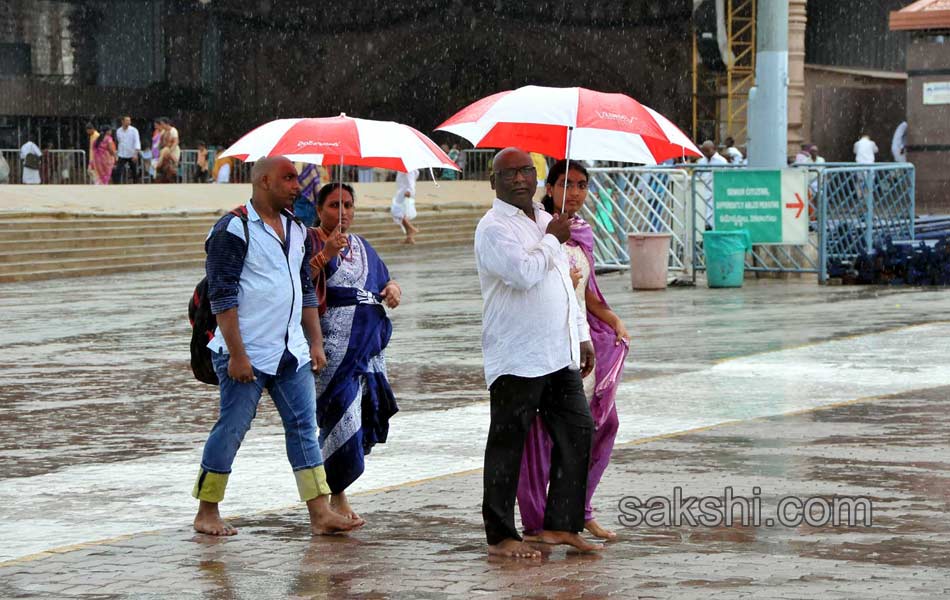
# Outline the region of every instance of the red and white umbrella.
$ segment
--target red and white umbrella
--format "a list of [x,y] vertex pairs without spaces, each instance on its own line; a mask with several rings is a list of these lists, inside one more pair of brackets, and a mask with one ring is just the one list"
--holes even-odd
[[271,121],[249,132],[222,153],[222,157],[232,156],[248,162],[266,157],[283,156],[293,161],[324,165],[341,165],[377,167],[405,172],[416,169],[433,168],[461,170],[431,139],[412,127],[391,121],[381,121],[353,118],[341,113],[339,117],[282,119]]
[[436,129],[457,134],[477,147],[498,148],[512,146],[558,158],[616,161],[654,165],[670,158],[702,155],[689,137],[659,113],[624,94],[598,92],[579,87],[563,88],[526,86],[486,97],[463,109],[442,124]]

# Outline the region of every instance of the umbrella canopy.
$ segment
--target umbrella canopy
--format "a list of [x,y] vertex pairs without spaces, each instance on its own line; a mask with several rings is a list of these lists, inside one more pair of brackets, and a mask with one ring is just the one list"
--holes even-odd
[[412,127],[391,121],[381,121],[351,118],[342,113],[339,117],[283,119],[275,120],[262,125],[246,134],[219,156],[225,157],[232,156],[248,162],[266,157],[283,156],[293,161],[325,165],[344,165],[375,167],[405,172],[416,169],[437,168],[460,169],[432,140]]
[[579,87],[561,88],[527,86],[486,97],[464,108],[437,128],[463,137],[477,147],[499,148],[513,146],[560,159],[566,157],[590,160],[602,160],[649,164],[656,164],[670,158],[702,155],[691,140],[667,119],[652,109],[623,94],[598,92]]

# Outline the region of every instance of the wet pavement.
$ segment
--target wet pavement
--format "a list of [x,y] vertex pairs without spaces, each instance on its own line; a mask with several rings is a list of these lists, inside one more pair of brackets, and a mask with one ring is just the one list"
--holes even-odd
[[[947,507],[950,488],[946,405],[950,358],[944,351],[950,324],[940,321],[950,308],[950,291],[940,290],[822,287],[806,281],[748,281],[742,290],[675,289],[633,293],[623,275],[602,276],[600,285],[635,337],[620,393],[621,441],[631,442],[734,421],[706,431],[618,449],[596,503],[608,520],[615,520],[620,496],[670,494],[676,484],[692,495],[720,494],[726,484],[743,493],[760,484],[764,504],[787,494],[866,494],[880,500],[883,521],[862,529],[683,528],[629,531],[602,559],[557,555],[542,568],[515,568],[485,562],[479,523],[480,474],[464,472],[480,467],[488,414],[479,350],[480,302],[471,254],[462,250],[428,258],[403,253],[387,261],[404,288],[405,304],[393,313],[395,331],[387,361],[402,412],[394,418],[390,444],[376,449],[356,490],[371,526],[351,539],[311,541],[306,534],[284,453],[279,418],[266,398],[238,457],[225,504],[229,514],[245,515],[239,539],[215,542],[176,527],[189,521],[195,506],[188,493],[216,407],[216,390],[193,380],[187,365],[188,327],[184,308],[199,271],[174,271],[0,286],[0,358],[7,374],[0,398],[0,540],[0,574],[0,596],[67,595],[96,592],[164,596],[174,589],[206,597],[441,596],[448,592],[534,595],[660,597],[675,593],[710,596],[807,597],[838,589],[843,597],[874,595],[936,597],[950,588]],[[781,418],[751,420],[891,394],[902,395]],[[122,540],[33,558],[26,555],[116,536]]]
[[[572,555],[557,549],[544,561],[495,561],[485,557],[479,514],[481,476],[478,472],[446,476],[418,484],[358,495],[353,500],[370,524],[350,537],[311,538],[302,506],[238,519],[239,535],[225,540],[198,535],[183,527],[130,536],[0,566],[0,596],[6,598],[95,596],[99,598],[381,598],[504,597],[527,598],[941,598],[950,594],[950,414],[946,409],[950,387],[729,425],[617,447],[597,499],[601,519],[619,530],[620,540],[598,555]],[[803,497],[867,496],[873,508],[870,526],[740,526],[623,527],[617,522],[621,498],[671,495],[676,485],[692,496],[720,496],[727,485],[746,497],[758,486],[765,516],[774,513],[780,497],[793,493]]]

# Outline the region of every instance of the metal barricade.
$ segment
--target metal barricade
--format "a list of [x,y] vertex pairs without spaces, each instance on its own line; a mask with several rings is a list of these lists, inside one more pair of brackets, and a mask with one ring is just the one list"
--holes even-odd
[[595,236],[594,259],[597,268],[628,268],[630,263],[627,241],[629,235],[635,233],[670,233],[669,270],[687,274],[691,264],[689,237],[688,190],[689,176],[683,169],[629,167],[625,168],[589,168],[589,184],[587,200],[581,214],[593,227]]
[[[755,272],[815,273],[822,284],[827,280],[829,263],[853,260],[859,255],[870,252],[886,238],[909,240],[914,239],[914,167],[908,163],[884,163],[873,165],[859,165],[855,163],[804,163],[791,166],[808,170],[807,186],[809,225],[808,243],[800,245],[754,245],[751,253],[746,256],[745,270]],[[705,270],[705,259],[702,246],[702,237],[707,225],[712,225],[713,195],[713,173],[718,169],[746,167],[723,165],[714,167],[692,167],[691,186],[692,244],[693,272]]]
[[[79,150],[44,150],[42,156],[39,170],[42,184],[86,184],[91,182],[88,171],[88,164],[85,151]],[[22,184],[22,163],[19,149],[0,149],[0,153],[9,166],[9,174],[6,183],[15,184]]]
[[461,151],[456,162],[462,170],[462,178],[470,180],[488,180],[490,174],[492,159],[498,150],[486,149],[469,149]]
[[198,149],[181,149],[180,158],[178,168],[178,183],[198,183],[197,178],[198,166],[197,168]]
[[[808,194],[807,208],[810,221],[808,242],[802,245],[780,244],[755,244],[750,253],[746,257],[745,270],[753,272],[790,273],[820,273],[820,251],[816,223],[818,213],[815,196]],[[743,165],[692,166],[691,184],[692,210],[693,219],[692,240],[693,274],[706,269],[702,238],[705,230],[713,225],[713,175],[716,170],[729,169],[751,170]]]
[[909,163],[884,163],[869,165],[828,165],[809,168],[818,171],[820,188],[821,238],[820,250],[821,259],[820,280],[826,281],[829,263],[838,263],[852,261],[862,254],[869,254],[887,238],[895,240],[915,240],[915,167]]

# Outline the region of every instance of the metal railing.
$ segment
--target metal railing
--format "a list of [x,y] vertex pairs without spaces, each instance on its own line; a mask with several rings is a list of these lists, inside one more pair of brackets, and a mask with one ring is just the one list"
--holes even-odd
[[[39,171],[41,183],[46,184],[85,184],[90,183],[89,175],[87,170],[88,164],[85,151],[79,150],[45,150],[41,159]],[[23,166],[19,149],[0,149],[0,153],[9,166],[9,173],[7,183],[14,184],[22,183]]]
[[915,240],[915,168],[909,163],[884,163],[871,165],[829,165],[818,167],[820,226],[820,280],[826,281],[829,263],[854,261],[859,255],[873,253],[875,246],[882,246],[887,238],[894,240]]
[[[852,163],[804,163],[791,166],[807,170],[807,206],[809,221],[808,243],[798,245],[786,244],[756,244],[746,258],[745,270],[755,272],[815,273],[823,284],[828,278],[828,269],[831,262],[853,261],[857,256],[871,252],[888,237],[897,240],[914,240],[914,167],[908,163],[883,163],[872,165]],[[705,270],[705,260],[702,248],[702,237],[707,225],[712,223],[713,172],[717,169],[742,167],[724,165],[716,167],[693,167],[691,180],[693,215],[692,246],[693,272]]]
[[627,268],[630,263],[627,240],[629,233],[669,233],[671,237],[669,253],[669,266],[672,271],[688,272],[690,265],[690,226],[688,206],[689,177],[686,171],[678,168],[589,168],[588,196],[581,214],[593,227],[595,236],[594,259],[597,268]]
[[469,149],[462,150],[456,162],[462,170],[462,179],[473,180],[488,180],[490,173],[492,160],[497,151],[492,149]]
[[[810,222],[808,241],[805,245],[779,244],[756,244],[746,256],[745,271],[764,272],[820,273],[820,253],[819,242],[814,221],[818,214],[816,198],[809,193],[807,207]],[[692,241],[693,273],[706,270],[702,233],[713,226],[713,183],[715,171],[727,169],[756,170],[740,165],[692,166],[691,187],[693,223]]]

